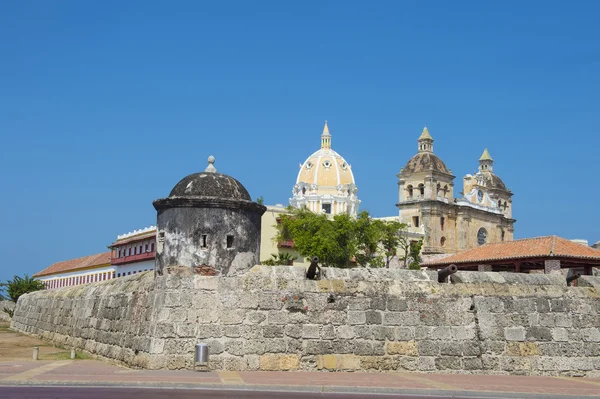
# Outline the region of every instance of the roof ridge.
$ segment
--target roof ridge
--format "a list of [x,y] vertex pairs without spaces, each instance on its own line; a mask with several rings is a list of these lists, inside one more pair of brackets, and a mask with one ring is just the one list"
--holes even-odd
[[74,261],[86,258],[103,255],[112,253],[110,252],[112,251],[107,251],[99,253],[83,256],[79,257],[61,261],[54,262],[53,264]]

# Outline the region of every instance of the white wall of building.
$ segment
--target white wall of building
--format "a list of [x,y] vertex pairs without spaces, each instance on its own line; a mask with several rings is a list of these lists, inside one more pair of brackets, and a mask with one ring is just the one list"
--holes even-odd
[[116,277],[123,277],[129,275],[131,275],[148,270],[154,270],[155,263],[154,259],[147,260],[121,265],[116,266]]

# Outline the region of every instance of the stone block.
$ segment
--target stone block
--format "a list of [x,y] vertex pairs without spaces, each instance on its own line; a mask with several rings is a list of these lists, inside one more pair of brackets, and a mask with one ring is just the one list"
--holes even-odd
[[212,324],[199,324],[196,328],[196,337],[201,339],[208,338],[218,338],[222,337],[223,333],[222,327],[220,325]]
[[371,328],[373,333],[373,337],[375,340],[382,341],[388,340],[390,341],[394,341],[395,339],[395,327],[389,326],[372,326]]
[[419,356],[418,346],[417,342],[413,341],[403,341],[399,342],[386,342],[386,350],[387,354],[392,355],[415,356]]
[[435,341],[427,340],[420,340],[422,341],[418,341],[418,352],[420,356],[436,356],[440,354],[440,347],[439,342]]
[[265,339],[265,353],[285,353],[287,347],[287,343],[286,339],[280,338],[267,338],[269,339]]
[[243,356],[245,354],[244,345],[244,341],[242,340],[228,339],[224,341],[224,350],[231,355],[239,356]]
[[500,313],[504,311],[504,303],[501,298],[495,297],[489,297],[475,296],[474,301],[475,309],[479,312]]
[[552,336],[551,329],[544,327],[529,327],[526,331],[526,339],[532,341],[548,341],[552,340]]
[[464,357],[463,359],[462,357],[463,368],[466,370],[482,370],[483,368],[483,363],[482,359],[475,357]]
[[343,325],[336,327],[336,334],[338,338],[345,339],[351,339],[355,337],[355,332],[354,327],[350,326]]
[[360,358],[361,362],[361,369],[366,370],[378,370],[385,371],[396,370],[398,367],[398,363],[397,359],[393,357],[381,356],[365,356]]
[[537,342],[509,342],[506,347],[506,351],[507,355],[514,356],[534,356],[539,355],[539,348]]
[[439,343],[440,349],[440,354],[444,356],[462,356],[463,352],[463,345],[459,343],[451,341],[444,341]]
[[176,333],[178,337],[183,338],[193,337],[196,335],[195,332],[196,324],[189,323],[185,322],[187,323],[179,323],[175,324],[176,329]]
[[280,325],[284,325],[288,324],[288,314],[287,312],[279,311],[268,311],[267,316],[267,323],[269,324]]
[[268,326],[263,326],[263,337],[268,338],[282,338],[284,334],[284,326],[274,325],[266,325]]
[[352,297],[348,299],[348,309],[353,311],[360,310],[368,310],[370,307],[371,299],[366,297]]
[[284,296],[278,293],[273,293],[265,292],[260,296],[259,303],[259,309],[264,310],[278,310],[282,309],[284,302]]
[[399,341],[407,341],[415,339],[415,332],[413,327],[394,327],[395,329],[395,339]]
[[348,311],[348,324],[353,325],[358,325],[365,324],[366,322],[366,312],[364,311]]
[[525,341],[526,335],[526,331],[524,327],[508,327],[504,329],[504,335],[506,340],[509,341]]
[[408,307],[407,302],[405,298],[391,297],[390,296],[387,300],[387,310],[397,312],[403,312],[408,310]]
[[334,339],[335,337],[335,327],[330,324],[326,324],[328,325],[323,325],[321,328],[320,334],[320,338],[325,340]]
[[321,368],[324,368],[328,370],[336,370],[337,368],[337,362],[336,355],[318,355],[317,360],[318,364],[321,364]]
[[306,347],[305,349],[305,353],[310,355],[314,355],[331,354],[332,352],[332,341],[310,340],[305,342]]
[[170,323],[158,323],[156,326],[155,335],[156,337],[161,338],[174,338],[176,335],[174,327],[174,325]]
[[360,370],[360,359],[358,356],[351,354],[343,354],[341,355],[337,355],[337,364],[339,370]]
[[320,325],[314,324],[309,324],[302,326],[302,338],[307,339],[319,339],[320,337]]
[[568,341],[569,339],[567,330],[564,328],[554,328],[551,330],[552,338],[555,341]]
[[437,369],[440,370],[444,370],[448,369],[453,370],[458,370],[462,369],[462,362],[460,357],[437,357],[435,360],[435,364]]
[[297,370],[300,364],[298,355],[282,354],[266,354],[261,356],[260,355],[259,365],[260,371],[286,371]]
[[284,327],[284,332],[286,336],[294,338],[301,338],[302,334],[303,326],[295,324],[289,324]]
[[243,323],[246,324],[255,325],[263,323],[267,319],[267,315],[263,312],[259,311],[250,311],[246,313]]
[[405,312],[385,312],[383,315],[383,325],[406,326],[415,326],[420,324],[420,317],[419,312],[415,311],[409,311]]
[[229,325],[223,327],[223,335],[227,337],[234,338],[239,338],[241,335],[241,330],[240,326],[236,325]]
[[373,350],[371,342],[362,340],[354,340],[353,342],[354,350],[354,354],[358,355],[367,356],[371,355],[373,354]]
[[365,312],[366,324],[382,324],[382,312],[378,311],[369,310]]
[[387,300],[386,297],[382,296],[376,296],[371,298],[370,309],[373,310],[385,310],[386,308],[386,304]]
[[244,357],[246,361],[246,370],[252,371],[256,371],[260,369],[260,356],[256,355],[247,355]]
[[266,345],[264,341],[262,340],[252,339],[248,339],[244,341],[244,352],[247,354],[254,354],[261,355],[265,353]]
[[339,339],[337,340],[333,340],[332,343],[332,353],[341,354],[355,353],[355,347],[356,349],[355,340]]
[[600,329],[598,328],[586,328],[580,330],[581,337],[584,342],[600,342]]

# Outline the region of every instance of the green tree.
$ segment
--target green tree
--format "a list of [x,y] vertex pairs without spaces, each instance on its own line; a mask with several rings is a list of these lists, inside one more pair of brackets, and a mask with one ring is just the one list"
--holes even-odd
[[8,280],[4,283],[0,283],[1,289],[6,292],[8,299],[16,303],[19,297],[27,293],[45,289],[44,283],[36,279],[25,274],[24,277],[14,276],[12,280]]
[[420,269],[421,258],[420,254],[423,243],[422,239],[416,242],[411,242],[409,252],[409,256],[412,261],[411,262],[408,266],[409,269],[417,270]]
[[[27,293],[28,293],[44,289],[45,287],[43,283],[25,274],[24,277],[14,276],[13,280],[8,280],[4,283],[0,283],[0,289],[6,293],[6,297],[12,302],[17,303],[19,297]],[[4,308],[3,311],[12,317],[13,312],[7,308]]]
[[380,243],[383,249],[385,258],[385,264],[386,268],[389,268],[390,262],[397,253],[399,247],[401,247],[402,242],[403,232],[407,227],[407,225],[396,221],[382,221]]
[[[324,267],[350,267],[353,260],[361,266],[380,267],[385,266],[396,252],[397,248],[397,241],[390,232],[396,227],[395,235],[398,236],[398,230],[402,225],[396,222],[386,222],[371,218],[366,211],[361,212],[355,217],[345,214],[336,215],[332,218],[324,214],[316,214],[305,208],[298,209],[288,208],[289,214],[281,216],[280,222],[277,226],[279,232],[276,240],[294,240],[294,248],[302,257],[309,257],[317,256]],[[382,247],[385,259],[382,255]]]

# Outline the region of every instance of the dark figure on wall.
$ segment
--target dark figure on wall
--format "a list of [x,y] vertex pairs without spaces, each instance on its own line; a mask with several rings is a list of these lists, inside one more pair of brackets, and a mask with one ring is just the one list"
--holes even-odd
[[312,261],[306,273],[306,278],[312,280],[317,280],[321,278],[321,270],[317,263],[319,259],[316,256],[312,258]]

